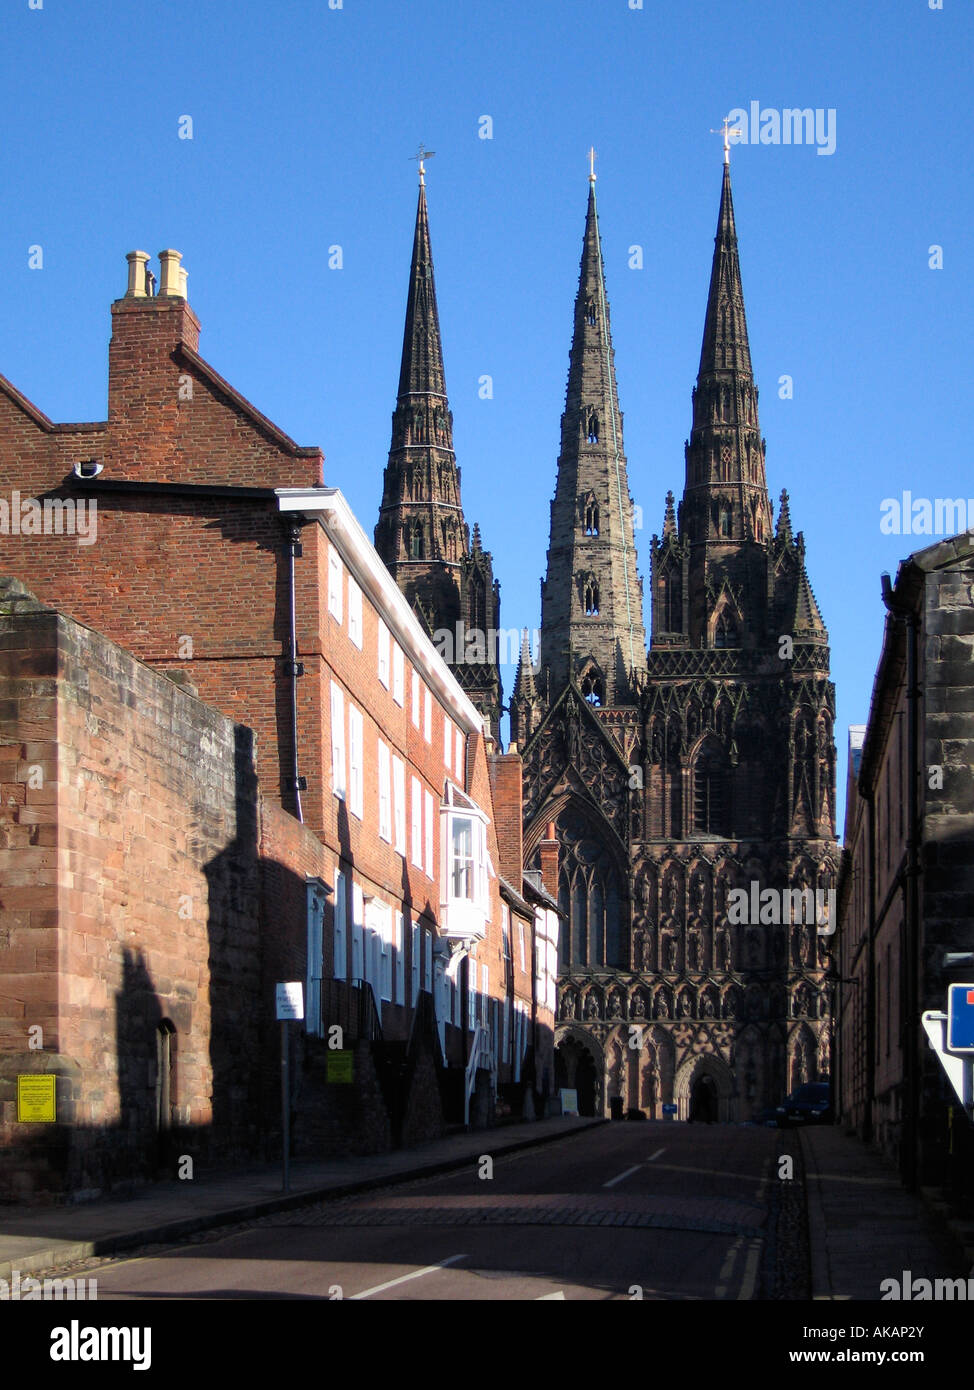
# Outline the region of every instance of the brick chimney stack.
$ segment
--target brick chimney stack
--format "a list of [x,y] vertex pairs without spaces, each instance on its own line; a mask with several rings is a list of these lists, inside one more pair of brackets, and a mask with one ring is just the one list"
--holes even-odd
[[109,350],[108,432],[106,438],[105,473],[116,479],[171,481],[179,480],[178,438],[180,410],[192,409],[192,397],[179,392],[185,381],[186,365],[179,363],[177,349],[184,347],[198,353],[200,325],[186,298],[187,273],[180,265],[181,253],[170,248],[159,252],[160,275],[157,295],[151,292],[147,253],[138,250],[128,253],[128,281],[125,296],[112,304],[112,334]]
[[523,842],[522,761],[517,750],[510,750],[505,754],[493,754],[489,760],[495,825],[500,863],[499,873],[520,893],[523,868]]
[[559,885],[559,847],[554,822],[548,822],[545,834],[545,838],[540,841],[539,846],[542,880],[546,890],[557,902]]

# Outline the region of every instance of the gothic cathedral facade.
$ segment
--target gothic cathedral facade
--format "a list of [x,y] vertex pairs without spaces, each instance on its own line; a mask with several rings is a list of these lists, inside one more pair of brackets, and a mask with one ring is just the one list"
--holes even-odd
[[804,537],[793,532],[786,492],[773,519],[747,334],[729,170],[726,160],[681,503],[667,493],[661,536],[652,536],[648,652],[613,352],[593,175],[589,195],[542,605],[539,657],[534,664],[525,643],[511,703],[511,739],[523,756],[526,863],[553,826],[560,848],[561,933],[557,1043],[558,1085],[576,1089],[582,1114],[675,1113],[679,1119],[746,1120],[802,1082],[827,1079],[830,1073],[829,896],[836,882],[834,700],[827,633],[806,573]]

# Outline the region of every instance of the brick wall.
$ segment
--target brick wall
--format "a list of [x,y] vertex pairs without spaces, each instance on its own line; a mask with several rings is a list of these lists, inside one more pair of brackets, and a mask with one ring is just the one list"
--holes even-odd
[[[257,997],[260,989],[259,888],[256,829],[256,786],[251,735],[101,636],[27,598],[22,586],[5,581],[0,589],[3,766],[18,805],[10,824],[0,899],[0,1023],[1,1189],[5,1195],[87,1193],[151,1175],[183,1152],[201,1164],[253,1152],[259,1126]],[[25,1126],[16,1123],[16,1074],[23,1070],[60,1071],[64,1076],[57,1126]],[[172,1029],[171,1144],[161,1142],[156,1118],[159,1028]],[[43,1047],[32,1052],[27,1029],[41,1026]]]

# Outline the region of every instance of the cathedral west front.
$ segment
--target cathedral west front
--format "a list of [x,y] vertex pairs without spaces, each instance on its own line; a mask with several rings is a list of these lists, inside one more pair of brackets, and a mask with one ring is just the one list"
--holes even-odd
[[[555,1087],[576,1090],[580,1113],[745,1121],[804,1081],[828,1080],[831,1070],[830,932],[836,925],[802,903],[833,903],[836,878],[834,688],[830,679],[828,635],[807,574],[803,534],[794,530],[785,490],[775,516],[769,494],[744,305],[726,141],[718,221],[681,500],[666,492],[660,534],[652,536],[648,593],[639,574],[593,174],[590,181],[547,558],[537,660],[525,644],[510,704],[510,739],[523,761],[525,866],[540,867],[540,841],[558,840],[560,931]],[[461,619],[487,629],[500,623],[490,555],[463,522],[439,339],[425,199],[421,186],[398,401],[376,545],[430,631]],[[457,673],[494,732],[502,709],[499,674],[492,664],[463,669]],[[786,905],[784,912],[735,912],[736,902],[766,900],[770,893]]]

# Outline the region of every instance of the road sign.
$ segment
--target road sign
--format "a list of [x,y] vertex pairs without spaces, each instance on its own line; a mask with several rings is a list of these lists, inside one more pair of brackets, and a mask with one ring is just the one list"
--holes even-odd
[[947,1049],[956,1052],[974,1052],[974,984],[951,984],[948,988],[948,1006]]
[[664,1115],[669,1114],[676,1114],[678,1111],[678,1107],[676,1103],[663,1103],[662,1108],[662,1112]]
[[301,982],[276,983],[276,1016],[278,1021],[304,1020],[303,986]]
[[354,1079],[354,1053],[350,1050],[328,1050],[326,1054],[326,1079],[328,1083],[351,1084]]
[[56,1074],[20,1074],[17,1078],[17,1122],[56,1122]]

